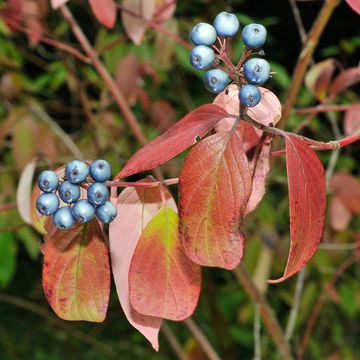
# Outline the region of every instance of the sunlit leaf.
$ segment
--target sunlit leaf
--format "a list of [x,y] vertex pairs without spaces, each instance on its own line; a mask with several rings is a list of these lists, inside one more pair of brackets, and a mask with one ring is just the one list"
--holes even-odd
[[116,21],[117,9],[117,5],[115,1],[113,0],[89,0],[89,3],[92,11],[94,15],[101,24],[111,29],[112,28],[114,27]]

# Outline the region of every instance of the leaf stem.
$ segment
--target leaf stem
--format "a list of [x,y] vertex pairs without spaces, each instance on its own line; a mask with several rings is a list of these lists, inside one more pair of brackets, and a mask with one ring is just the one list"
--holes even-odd
[[127,187],[150,188],[157,187],[163,185],[167,186],[172,185],[178,184],[179,180],[179,178],[170,178],[172,179],[167,179],[160,181],[156,181],[147,183],[143,182],[125,182],[116,180],[112,181],[107,181],[106,184],[109,187]]

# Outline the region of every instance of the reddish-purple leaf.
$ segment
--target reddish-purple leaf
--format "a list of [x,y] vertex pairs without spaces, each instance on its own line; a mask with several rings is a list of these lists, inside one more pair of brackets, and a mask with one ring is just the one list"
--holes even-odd
[[[143,315],[136,311],[130,304],[128,275],[131,261],[138,241],[144,229],[149,222],[161,208],[162,200],[159,188],[127,188],[119,195],[117,203],[118,215],[114,221],[110,224],[109,235],[110,249],[112,268],[117,291],[120,302],[124,312],[129,322],[145,336],[151,343],[156,352],[159,348],[158,339],[158,333],[163,319],[156,317]],[[169,208],[176,209],[176,205],[170,193],[165,190],[165,194]],[[145,179],[146,183],[151,179]]]
[[360,0],[346,0],[346,1],[351,8],[358,14],[360,15]]
[[251,172],[239,132],[229,132],[227,133],[218,133],[205,139],[195,146],[187,156],[179,179],[180,233],[182,243],[186,253],[191,260],[201,265],[221,267],[228,269],[232,269],[238,265],[242,258],[244,243],[244,238],[241,232],[242,217],[252,189]]
[[108,251],[98,221],[94,220],[84,225],[78,225],[70,230],[64,231],[58,230],[50,231],[45,238],[45,243],[43,247],[44,259],[42,279],[44,291],[48,301],[56,314],[64,320],[82,320],[96,322],[102,322],[105,318],[108,305],[110,289],[110,269]]
[[198,302],[201,286],[201,272],[200,267],[189,260],[184,253],[179,240],[178,223],[178,214],[172,209],[164,205],[155,216],[146,226],[140,238],[130,265],[129,282],[130,300],[133,307],[139,312],[151,316],[155,316],[178,321],[183,320],[192,315]]
[[355,67],[347,69],[343,71],[335,78],[330,87],[330,91],[329,91],[332,98],[333,98],[339,95],[339,94],[360,81],[360,65],[359,67]]
[[360,104],[355,104],[350,107],[350,109],[345,113],[344,120],[344,130],[346,135],[351,135],[356,133],[360,131]]
[[286,143],[286,152],[289,195],[290,219],[290,231],[291,241],[288,259],[285,271],[283,276],[276,280],[268,280],[269,283],[277,283],[285,280],[300,271],[316,252],[322,236],[325,218],[326,200],[325,179],[323,167],[314,150],[309,147],[304,141],[292,135],[288,135],[285,139]]
[[123,0],[122,5],[123,9],[121,14],[124,27],[128,35],[133,42],[138,45],[141,43],[143,37],[148,23],[153,17],[155,10],[156,6],[154,0]]
[[200,107],[194,110],[188,114],[163,134],[155,139],[145,146],[132,156],[126,165],[116,178],[122,178],[142,171],[151,169],[166,162],[193,145],[209,131],[223,118],[227,115],[226,111],[216,105],[208,104]]
[[92,11],[94,15],[100,23],[110,29],[114,27],[116,21],[117,9],[117,5],[115,1],[113,0],[89,0],[89,3]]

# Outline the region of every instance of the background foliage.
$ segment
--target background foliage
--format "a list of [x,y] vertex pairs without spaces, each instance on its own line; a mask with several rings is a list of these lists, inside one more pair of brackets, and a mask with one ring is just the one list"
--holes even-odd
[[[55,168],[75,157],[65,135],[69,136],[86,159],[106,158],[111,163],[115,175],[139,147],[107,89],[93,67],[49,44],[41,43],[35,44],[21,31],[12,34],[1,17],[0,21],[0,324],[0,359],[7,359],[172,359],[176,357],[163,334],[160,339],[160,351],[156,354],[146,341],[125,319],[113,290],[107,321],[101,324],[65,323],[54,316],[45,300],[41,284],[40,235],[22,221],[15,207],[17,182],[25,165],[37,156],[37,171],[47,167]],[[135,46],[125,34],[120,16],[113,31],[98,24],[85,1],[71,1],[71,10],[130,104],[148,139],[155,137],[196,106],[212,101],[213,96],[204,90],[200,74],[189,66],[187,49],[160,31],[148,30],[141,45]],[[292,343],[295,349],[299,346],[313,309],[322,293],[327,295],[313,328],[307,351],[308,359],[360,359],[359,333],[360,305],[359,266],[356,262],[360,240],[360,219],[355,215],[346,230],[337,231],[327,222],[323,244],[306,270],[306,277]],[[220,2],[203,0],[178,1],[175,15],[165,26],[187,41],[189,29],[199,21],[211,21],[220,10],[235,11],[243,25],[255,21],[267,26],[269,36],[265,51],[276,74],[267,85],[283,100],[286,96],[293,68],[301,48],[299,34],[288,2],[284,0],[254,2],[249,0]],[[231,272],[205,268],[202,295],[194,318],[223,359],[251,359],[254,354],[254,322],[255,308]],[[257,285],[264,288],[270,267],[272,276],[281,274],[288,251],[288,204],[284,159],[278,159],[270,175],[267,194],[259,207],[246,221],[247,247],[244,263]],[[344,1],[336,10],[325,31],[314,57],[316,63],[332,56],[344,68],[358,66],[360,42],[358,16]],[[39,1],[37,10],[44,23],[47,37],[78,47],[68,25],[58,11],[51,11],[47,1]],[[284,283],[267,287],[267,297],[285,328],[292,305],[296,282],[294,278]],[[303,134],[325,142],[334,138],[334,123],[343,134],[343,113],[331,112],[332,122],[326,114],[317,114]],[[359,178],[359,144],[342,150],[335,164],[335,172],[345,172]],[[167,322],[192,360],[206,358],[191,334],[182,323]],[[321,6],[323,1],[298,1],[306,30],[309,29]],[[261,330],[261,340],[264,359],[276,359],[277,354],[266,331]],[[184,157],[181,155],[162,167],[168,177],[177,177]],[[353,87],[338,98],[336,104],[359,103],[358,88]],[[297,100],[298,107],[313,106],[318,102],[304,86]],[[304,115],[292,115],[286,125],[292,131],[305,119]],[[232,53],[235,60],[243,51],[239,36],[233,44]],[[325,167],[329,165],[330,153],[321,153]],[[0,1],[0,9],[5,9],[6,1]],[[349,267],[342,273],[341,268],[349,263]]]

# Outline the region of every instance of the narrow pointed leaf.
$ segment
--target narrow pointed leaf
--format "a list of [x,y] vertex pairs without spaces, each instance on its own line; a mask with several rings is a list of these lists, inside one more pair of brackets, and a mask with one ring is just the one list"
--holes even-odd
[[182,320],[190,316],[194,311],[197,304],[200,292],[201,278],[200,267],[189,260],[184,253],[180,245],[178,229],[178,215],[174,210],[168,207],[163,207],[147,225],[137,245],[130,267],[129,280],[130,300],[133,307],[139,312],[147,315],[160,317],[172,320]]
[[151,169],[166,162],[193,145],[217,124],[223,118],[227,115],[227,112],[219,106],[212,104],[206,104],[194,110],[188,114],[175,125],[161,135],[145,146],[132,156],[126,165],[116,178],[122,178],[142,171]]
[[[118,215],[114,221],[110,224],[109,235],[111,262],[117,293],[123,310],[129,322],[149,340],[156,351],[159,348],[158,337],[162,319],[158,317],[148,316],[138,313],[131,305],[129,295],[129,283],[128,279],[130,264],[138,241],[145,227],[161,208],[162,200],[159,188],[127,188],[119,195],[117,203]],[[168,206],[176,210],[176,205],[170,193],[166,189],[165,193]],[[145,179],[146,183],[151,179]]]
[[240,230],[243,213],[249,199],[252,187],[251,173],[248,161],[244,151],[242,141],[238,132],[215,134],[205,139],[195,146],[188,155],[179,178],[180,210],[180,226],[181,240],[187,256],[197,264],[232,269],[239,264],[243,253],[244,239]]
[[289,134],[285,139],[286,143],[286,154],[289,194],[290,220],[290,231],[291,241],[289,254],[284,274],[282,277],[276,280],[269,280],[270,283],[277,283],[285,280],[300,271],[312,257],[316,251],[321,240],[325,219],[326,200],[325,179],[323,167],[314,150],[309,147],[303,140]]
[[112,28],[114,27],[116,20],[117,10],[117,6],[115,1],[113,0],[89,0],[89,3],[92,11],[94,15],[101,24],[111,29]]
[[331,85],[330,90],[330,94],[332,98],[336,97],[337,96],[341,93],[357,83],[360,82],[360,66],[356,67],[349,68],[341,72],[334,80]]
[[105,318],[108,306],[110,287],[110,273],[108,251],[100,228],[96,219],[89,223],[77,226],[70,230],[66,231],[57,230],[49,232],[45,239],[45,243],[43,247],[44,255],[43,274],[43,288],[48,301],[56,314],[64,320],[82,320],[94,322],[102,322]]

